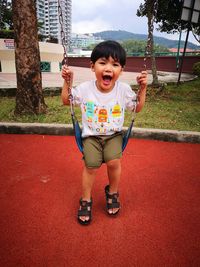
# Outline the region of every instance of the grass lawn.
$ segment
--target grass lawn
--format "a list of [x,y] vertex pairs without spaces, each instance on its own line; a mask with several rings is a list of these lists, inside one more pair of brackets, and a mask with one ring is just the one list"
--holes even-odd
[[[194,131],[200,131],[200,78],[193,81],[180,84],[182,85],[170,84],[168,85],[161,91],[148,87],[146,104],[142,111],[136,115],[135,127],[147,128],[168,129]],[[45,97],[45,102],[48,106],[48,112],[45,114],[36,116],[30,115],[20,117],[14,115],[15,102],[15,98],[7,97],[0,97],[0,122],[22,122],[59,123],[71,123],[70,112],[69,107],[63,106],[59,96],[49,97]],[[125,120],[125,126],[128,126],[130,122],[130,118],[131,114],[127,112]],[[80,113],[78,108],[76,108],[76,114],[80,119]]]

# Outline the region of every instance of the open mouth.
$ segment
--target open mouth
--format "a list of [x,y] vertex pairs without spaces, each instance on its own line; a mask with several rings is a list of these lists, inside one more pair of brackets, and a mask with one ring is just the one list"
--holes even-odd
[[111,80],[113,78],[109,75],[103,75],[103,80]]
[[112,79],[113,78],[109,75],[103,75],[103,79],[104,83],[109,84],[107,83],[111,83],[110,82]]

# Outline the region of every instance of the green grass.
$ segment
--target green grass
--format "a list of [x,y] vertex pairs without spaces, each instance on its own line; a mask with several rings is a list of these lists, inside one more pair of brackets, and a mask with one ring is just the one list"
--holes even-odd
[[[170,129],[193,131],[200,131],[200,78],[193,81],[184,83],[178,86],[175,84],[168,85],[162,90],[153,89],[149,86],[147,93],[147,98],[145,106],[141,112],[136,115],[135,127],[147,128]],[[59,96],[50,97],[50,96],[45,98],[45,102],[48,106],[48,110],[46,114],[37,115],[25,115],[20,117],[14,115],[15,102],[15,98],[1,97],[0,100],[0,122],[22,122],[24,123],[29,122],[52,123],[71,123],[70,112],[69,107],[63,106]],[[128,126],[130,122],[130,118],[131,114],[127,112],[125,120],[125,126]],[[76,108],[76,114],[80,119],[80,113],[79,108]]]

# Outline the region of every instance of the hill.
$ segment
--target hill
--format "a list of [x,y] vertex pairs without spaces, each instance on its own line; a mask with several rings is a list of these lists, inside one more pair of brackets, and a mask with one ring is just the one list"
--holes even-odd
[[[147,35],[143,34],[137,34],[125,31],[120,30],[116,31],[112,31],[108,30],[110,31],[105,31],[94,33],[93,33],[95,37],[100,37],[105,40],[109,40],[109,39],[118,41],[131,40],[147,40]],[[160,45],[164,46],[168,48],[174,48],[178,46],[178,40],[171,40],[166,38],[155,36],[154,37],[154,43]],[[200,46],[198,46],[188,41],[187,48],[192,49],[200,49]],[[181,41],[180,47],[183,48],[184,46],[184,41]]]

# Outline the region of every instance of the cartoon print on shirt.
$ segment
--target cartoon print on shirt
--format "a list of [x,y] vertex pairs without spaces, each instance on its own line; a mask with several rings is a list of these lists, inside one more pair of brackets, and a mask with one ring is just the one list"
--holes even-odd
[[123,109],[119,103],[112,103],[108,109],[107,109],[103,106],[101,106],[97,104],[92,101],[87,101],[87,102],[83,104],[83,112],[85,113],[88,124],[88,128],[95,131],[99,134],[105,134],[111,131],[113,131],[113,126],[112,129],[110,127],[112,123],[112,121],[115,125],[115,130],[118,130],[119,128],[118,126],[122,123],[121,120],[123,116]]
[[107,122],[108,118],[108,113],[106,109],[104,108],[103,108],[99,110],[98,115],[98,122]]
[[92,122],[92,120],[94,116],[94,102],[90,101],[88,101],[85,106],[86,106],[86,112],[87,120],[88,122]]
[[119,104],[118,104],[114,105],[114,106],[112,110],[112,116],[115,117],[121,117],[121,108]]

